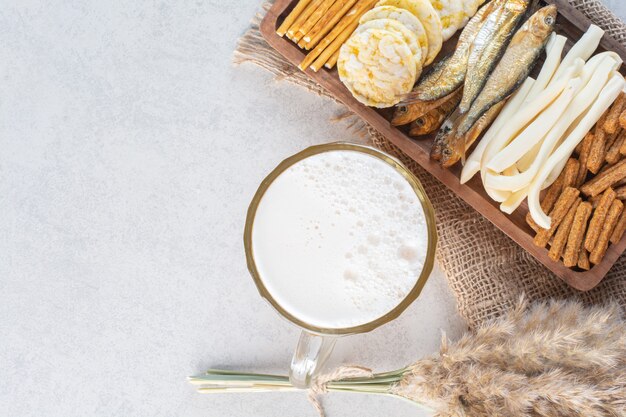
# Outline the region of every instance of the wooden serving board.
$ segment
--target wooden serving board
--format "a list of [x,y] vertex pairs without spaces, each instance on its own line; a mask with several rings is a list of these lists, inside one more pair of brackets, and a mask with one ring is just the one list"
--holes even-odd
[[[428,157],[434,136],[415,139],[408,136],[403,127],[394,127],[389,122],[391,113],[389,109],[380,110],[365,106],[357,101],[339,80],[336,69],[328,70],[324,68],[318,72],[307,69],[306,74],[366,121],[389,140],[510,237],[543,264],[571,286],[582,291],[590,290],[600,282],[626,248],[626,235],[619,243],[610,246],[602,262],[588,271],[576,271],[566,267],[560,262],[555,262],[548,257],[548,250],[533,244],[534,231],[526,224],[525,217],[528,210],[525,202],[511,216],[501,212],[497,204],[487,196],[478,175],[466,184],[460,184],[459,177],[461,168],[459,163],[451,169],[444,169]],[[262,21],[260,31],[269,44],[293,64],[298,65],[306,54],[287,38],[279,37],[275,31],[286,16],[295,5],[298,0],[276,0]],[[556,31],[568,38],[567,51],[592,22],[581,13],[569,4],[567,0],[549,0],[544,3],[557,4],[559,11]],[[626,49],[618,42],[605,35],[598,51],[611,50],[617,53],[626,61]],[[439,57],[447,56],[454,48],[459,34],[445,43]]]

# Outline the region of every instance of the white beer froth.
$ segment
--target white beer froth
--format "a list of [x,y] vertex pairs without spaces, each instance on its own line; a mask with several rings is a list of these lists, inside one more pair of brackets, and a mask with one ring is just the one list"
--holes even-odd
[[282,173],[268,188],[257,209],[252,235],[252,244],[255,261],[262,281],[272,296],[287,312],[310,325],[325,328],[344,328],[364,324],[383,316],[399,304],[412,289],[422,270],[427,252],[428,238],[425,216],[420,202],[407,180],[394,168],[377,158],[360,152],[346,150],[321,153],[298,162]]

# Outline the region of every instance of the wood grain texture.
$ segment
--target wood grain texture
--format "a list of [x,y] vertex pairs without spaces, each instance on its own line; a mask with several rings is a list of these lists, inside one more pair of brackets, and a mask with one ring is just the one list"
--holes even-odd
[[[304,72],[373,127],[466,202],[485,217],[569,285],[581,291],[588,291],[599,283],[626,248],[626,239],[622,239],[619,243],[610,246],[602,262],[588,271],[576,271],[564,266],[562,262],[556,262],[549,258],[548,249],[538,247],[533,244],[534,231],[525,223],[525,216],[528,211],[525,201],[511,216],[501,212],[497,204],[489,199],[484,191],[481,181],[476,176],[466,184],[459,184],[460,168],[458,164],[451,169],[443,169],[435,162],[430,160],[429,153],[433,137],[424,137],[417,140],[411,139],[406,133],[408,127],[393,127],[389,122],[391,114],[389,110],[377,110],[366,106],[358,102],[343,85],[339,79],[336,70],[321,69],[318,73],[308,69]],[[298,65],[305,56],[304,52],[289,40],[276,35],[276,29],[294,5],[296,0],[276,0],[261,23],[260,30],[267,42],[294,65]],[[558,5],[557,32],[569,38],[565,49],[568,49],[592,23],[579,11],[570,6],[567,0],[549,0],[545,2]],[[626,60],[626,50],[619,43],[605,35],[602,40],[599,50],[613,50]],[[459,34],[445,43],[439,57],[445,56],[453,50]]]

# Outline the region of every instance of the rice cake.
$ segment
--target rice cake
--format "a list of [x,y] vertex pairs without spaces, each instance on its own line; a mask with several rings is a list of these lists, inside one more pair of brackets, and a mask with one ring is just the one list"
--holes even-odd
[[366,105],[380,108],[393,106],[401,100],[402,96],[411,91],[416,79],[416,68],[415,59],[409,47],[400,35],[390,31],[372,28],[354,34],[342,45],[337,63],[338,73],[341,80],[357,100]]
[[429,48],[424,65],[431,64],[440,51],[443,43],[442,30],[443,30],[440,18],[430,2],[427,0],[380,0],[375,6],[382,6],[389,5],[408,10],[418,18],[424,27],[427,35]]
[[426,32],[422,23],[416,16],[407,10],[393,6],[378,6],[365,13],[360,19],[361,24],[371,20],[387,18],[395,20],[401,23],[416,36],[422,51],[422,58],[421,63],[424,64],[428,53],[428,40]]
[[392,19],[374,19],[360,24],[356,31],[357,32],[362,32],[369,29],[379,29],[391,31],[401,36],[402,38],[411,50],[416,62],[416,80],[421,75],[422,67],[422,60],[421,49],[414,34],[407,29],[402,23]]
[[430,0],[431,4],[438,14],[442,24],[442,31],[443,41],[446,41],[451,38],[462,25],[465,15],[463,0]]

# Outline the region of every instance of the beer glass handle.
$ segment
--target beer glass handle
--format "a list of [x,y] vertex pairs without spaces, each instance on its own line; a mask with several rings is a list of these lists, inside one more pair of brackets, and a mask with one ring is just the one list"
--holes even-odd
[[291,384],[298,388],[308,388],[311,384],[313,377],[319,369],[321,369],[331,353],[336,341],[336,337],[330,336],[323,336],[310,333],[306,331],[302,331],[294,354],[292,359],[289,377]]

